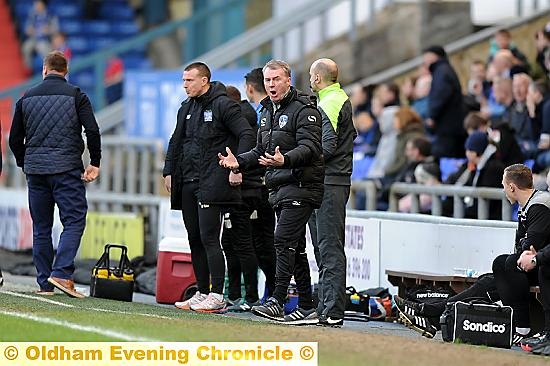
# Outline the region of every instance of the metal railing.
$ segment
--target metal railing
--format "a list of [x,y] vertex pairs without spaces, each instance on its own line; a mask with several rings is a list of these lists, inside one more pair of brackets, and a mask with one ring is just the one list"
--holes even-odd
[[[116,193],[141,194],[158,194],[160,190],[162,165],[164,158],[164,149],[162,140],[158,139],[138,138],[131,138],[115,136],[102,136],[102,157],[99,177],[97,181],[90,183],[88,187],[88,191],[98,191]],[[4,167],[7,179],[5,183],[5,187],[21,188],[26,185],[24,175],[20,169],[16,167],[15,159],[9,150]],[[88,161],[86,149],[84,161]]]
[[431,195],[432,199],[432,215],[440,216],[442,213],[442,197],[453,197],[454,202],[453,207],[453,218],[464,218],[464,197],[470,197],[478,201],[477,216],[480,219],[489,219],[489,200],[497,200],[501,201],[502,209],[502,219],[508,221],[512,218],[512,207],[506,197],[502,189],[498,188],[478,187],[471,187],[448,185],[440,185],[430,186],[418,184],[398,183],[393,183],[390,189],[389,198],[389,211],[398,212],[398,205],[399,195],[408,194],[412,194],[412,212],[416,213],[420,212],[419,195],[424,194]]
[[350,191],[350,197],[348,206],[353,209],[356,209],[357,197],[358,192],[364,193],[364,206],[366,210],[372,211],[376,210],[377,191],[375,183],[371,180],[353,180]]

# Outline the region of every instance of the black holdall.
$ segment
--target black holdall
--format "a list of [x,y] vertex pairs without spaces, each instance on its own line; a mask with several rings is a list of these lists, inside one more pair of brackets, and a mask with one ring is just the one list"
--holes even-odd
[[468,302],[456,301],[458,302],[447,303],[446,308],[440,319],[441,328],[443,340],[447,342],[460,342],[477,345],[483,345],[502,348],[510,348],[512,343],[513,331],[512,323],[513,313],[513,309],[509,306],[503,306],[481,299],[473,299]]
[[[90,295],[93,297],[131,302],[133,297],[134,283],[134,272],[130,265],[130,262],[127,256],[127,249],[124,245],[108,244],[104,247],[104,252],[92,270],[90,290]],[[121,249],[121,254],[118,266],[114,267],[110,266],[110,250],[114,248]]]

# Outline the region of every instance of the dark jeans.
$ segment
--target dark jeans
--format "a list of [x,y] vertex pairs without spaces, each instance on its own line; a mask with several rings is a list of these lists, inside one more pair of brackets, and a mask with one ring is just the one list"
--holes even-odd
[[257,215],[251,219],[252,225],[253,242],[257,260],[260,268],[263,272],[266,278],[266,284],[267,292],[270,297],[273,293],[275,288],[276,264],[276,254],[274,245],[275,213],[268,201],[269,194],[267,189],[264,185],[262,188],[262,196],[256,208]]
[[219,239],[221,227],[221,207],[213,205],[203,205],[198,201],[199,187],[199,182],[189,182],[182,185],[182,213],[185,226],[188,233],[188,237],[191,251],[192,263],[198,286],[198,290],[204,294],[210,293],[210,281],[212,285],[211,291],[218,294],[223,294],[225,275],[225,261]]
[[319,268],[319,303],[317,309],[319,315],[343,320],[346,301],[346,257],[344,249],[345,243],[345,228],[346,206],[350,191],[350,186],[329,185],[325,184],[323,200],[320,208],[313,212],[309,221],[309,226],[315,251],[316,261]]
[[245,300],[249,302],[256,302],[258,299],[258,264],[253,246],[252,233],[252,228],[250,216],[257,205],[258,198],[243,198],[243,204],[234,206],[229,209],[229,222],[224,218],[224,226],[222,238],[222,244],[226,259],[229,285],[229,299],[234,300],[242,297],[241,292],[241,271],[242,271],[245,287]]
[[[37,282],[42,290],[53,290],[53,286],[46,281],[51,276],[66,279],[71,279],[74,271],[74,259],[77,253],[86,223],[87,204],[85,186],[81,178],[81,171],[77,169],[68,172],[50,175],[27,175],[29,208],[33,223],[33,260],[37,270]],[[54,218],[54,205],[58,206],[60,218],[63,228],[59,241],[55,258],[52,240],[52,229]]]
[[522,271],[517,268],[517,261],[520,254],[504,254],[495,258],[492,265],[498,291],[504,305],[512,306],[515,327],[530,328],[529,303],[530,294],[529,287],[540,283],[542,302],[545,315],[545,329],[550,330],[549,313],[550,295],[548,286],[550,279],[548,269],[541,265],[537,269],[527,272]]
[[295,201],[281,204],[275,208],[278,220],[275,230],[275,238],[274,240],[277,257],[276,268],[276,283],[275,290],[273,295],[281,305],[283,304],[292,275],[294,275],[299,296],[299,307],[305,309],[309,309],[313,308],[310,272],[306,251],[306,240],[305,235],[307,222],[313,210],[312,206],[304,202]]

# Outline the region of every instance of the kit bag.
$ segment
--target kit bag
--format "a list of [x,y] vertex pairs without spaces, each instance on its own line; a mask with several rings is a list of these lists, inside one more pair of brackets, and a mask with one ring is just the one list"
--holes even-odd
[[[130,262],[127,256],[127,249],[125,246],[113,244],[107,244],[102,255],[92,270],[91,278],[90,293],[92,297],[102,298],[130,302],[132,301],[134,286],[134,272],[130,265]],[[110,253],[111,249],[121,249],[121,255],[117,266],[110,266]]]
[[508,306],[504,306],[487,301],[483,299],[471,299],[468,301],[459,301],[446,304],[446,309],[440,318],[440,322],[443,340],[447,342],[459,342],[477,345],[483,345],[502,348],[510,348],[512,343],[513,331],[512,323],[513,315],[513,309]]

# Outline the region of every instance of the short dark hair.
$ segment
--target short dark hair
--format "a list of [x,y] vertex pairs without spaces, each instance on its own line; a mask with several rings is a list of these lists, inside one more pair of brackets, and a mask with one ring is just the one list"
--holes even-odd
[[480,112],[471,112],[465,117],[464,122],[464,129],[466,130],[470,129],[477,130],[482,126],[485,126],[489,124],[489,120],[483,116]]
[[45,57],[43,63],[47,69],[63,73],[66,73],[68,70],[68,64],[67,60],[65,56],[62,52],[58,51],[52,51]]
[[241,100],[241,94],[239,90],[234,86],[230,85],[229,84],[226,88],[227,96],[231,99],[237,102],[240,102]]
[[414,148],[418,149],[421,155],[426,157],[431,156],[431,148],[432,148],[430,140],[427,138],[422,136],[418,136],[409,140],[411,144]]
[[526,165],[522,164],[513,164],[513,165],[506,167],[504,171],[505,181],[509,183],[513,183],[520,189],[524,190],[533,188],[533,178],[531,170]]
[[190,64],[185,67],[184,71],[189,71],[195,68],[198,72],[199,76],[208,78],[207,79],[209,83],[210,82],[211,76],[211,72],[209,68],[205,63],[201,62],[195,62]]
[[539,79],[533,82],[532,81],[531,87],[535,90],[539,92],[540,94],[544,96],[548,94],[550,89],[548,83],[549,82],[544,79]]
[[447,58],[447,54],[445,50],[442,46],[438,45],[433,45],[424,49],[422,53],[432,53],[436,55],[440,58],[446,59]]
[[264,85],[262,68],[256,68],[254,69],[253,69],[245,75],[245,82],[247,85],[251,85],[255,91],[260,92],[258,93],[266,94],[265,85]]
[[501,28],[494,34],[497,35],[501,35],[506,37],[511,38],[512,36],[509,30],[505,28]]

